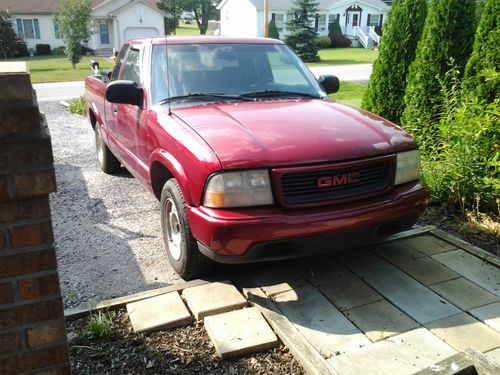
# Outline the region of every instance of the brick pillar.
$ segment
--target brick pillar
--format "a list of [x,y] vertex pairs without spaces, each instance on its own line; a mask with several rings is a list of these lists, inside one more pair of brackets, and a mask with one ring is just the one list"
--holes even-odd
[[44,118],[39,112],[25,63],[0,63],[0,374],[34,373],[39,374],[70,374],[69,360],[65,329],[63,308],[59,285],[48,194],[54,192],[56,187],[50,136]]

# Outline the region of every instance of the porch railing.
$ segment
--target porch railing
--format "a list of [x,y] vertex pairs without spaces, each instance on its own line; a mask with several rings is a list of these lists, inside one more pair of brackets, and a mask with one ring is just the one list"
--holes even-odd
[[380,36],[375,32],[375,28],[374,26],[370,26],[369,29],[369,36],[375,43],[380,44]]
[[361,27],[356,27],[355,30],[355,34],[356,36],[360,42],[364,47],[365,48],[369,48],[369,44],[370,40],[369,36],[363,31]]

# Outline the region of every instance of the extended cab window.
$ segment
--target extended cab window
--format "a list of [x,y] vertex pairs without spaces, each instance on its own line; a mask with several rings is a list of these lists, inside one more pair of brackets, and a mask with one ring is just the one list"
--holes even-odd
[[129,47],[129,44],[125,44],[120,51],[120,52],[116,60],[114,69],[113,70],[111,78],[111,82],[117,80],[119,76],[120,70],[124,61],[124,58]]
[[140,49],[131,48],[127,58],[125,64],[121,78],[123,80],[128,80],[136,82],[138,84],[140,84]]

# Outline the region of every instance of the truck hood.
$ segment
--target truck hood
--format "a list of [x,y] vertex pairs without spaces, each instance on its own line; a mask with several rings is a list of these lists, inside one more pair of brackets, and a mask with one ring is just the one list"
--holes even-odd
[[415,142],[406,132],[386,120],[367,112],[335,101],[308,99],[277,100],[199,105],[173,110],[174,114],[198,133],[216,153],[224,169],[267,167],[330,162],[369,157],[415,148]]

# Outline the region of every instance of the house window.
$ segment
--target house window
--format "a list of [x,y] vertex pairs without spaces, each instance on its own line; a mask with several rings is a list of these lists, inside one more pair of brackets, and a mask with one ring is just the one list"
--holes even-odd
[[61,39],[61,37],[59,25],[59,24],[55,22],[53,23],[54,25],[54,34],[56,39]]
[[18,36],[22,39],[41,39],[40,34],[39,23],[38,19],[16,19],[16,21]]
[[99,24],[100,44],[103,45],[110,44],[110,39],[108,21],[106,20],[101,20],[100,19]]
[[275,15],[275,24],[278,29],[279,32],[283,31],[284,25],[284,14],[280,14],[278,13],[276,14]]
[[379,25],[380,19],[380,14],[368,14],[368,26],[375,26]]
[[317,21],[316,30],[319,32],[324,32],[326,29],[326,15],[322,14],[317,16]]

